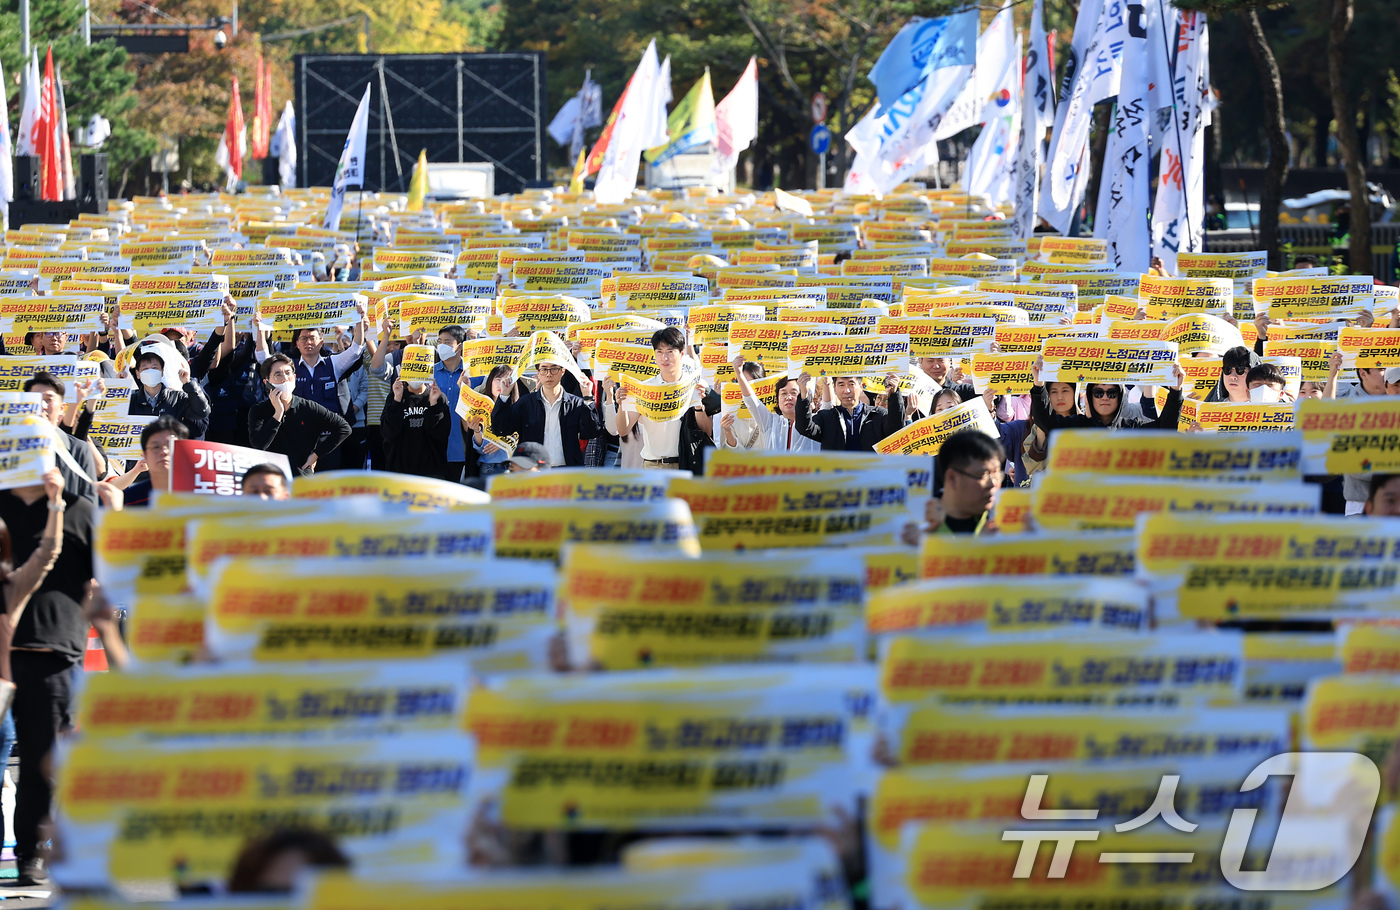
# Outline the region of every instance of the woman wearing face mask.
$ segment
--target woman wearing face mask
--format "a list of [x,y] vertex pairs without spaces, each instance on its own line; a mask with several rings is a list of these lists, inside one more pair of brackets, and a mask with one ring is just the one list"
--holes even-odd
[[1205,400],[1211,402],[1247,403],[1250,399],[1247,377],[1251,369],[1261,363],[1262,359],[1247,347],[1239,346],[1226,350],[1222,357],[1222,372],[1216,386],[1208,395]]
[[394,472],[421,476],[442,477],[448,462],[448,442],[454,417],[437,385],[432,382],[406,382],[401,379],[395,381],[381,417],[381,432],[387,469]]
[[[135,358],[136,375],[139,387],[131,393],[128,413],[132,416],[154,416],[171,415],[185,425],[193,439],[203,438],[208,426],[211,406],[199,385],[192,381],[188,365],[178,354],[172,344],[152,342],[141,345]],[[177,376],[183,388],[167,388],[164,383],[166,358],[174,358],[177,365]]]

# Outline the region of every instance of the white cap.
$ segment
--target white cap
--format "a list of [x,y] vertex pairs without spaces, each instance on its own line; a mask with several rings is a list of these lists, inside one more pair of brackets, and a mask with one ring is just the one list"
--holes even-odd
[[1385,370],[1384,378],[1386,383],[1391,383],[1400,382],[1400,367],[1392,367]]

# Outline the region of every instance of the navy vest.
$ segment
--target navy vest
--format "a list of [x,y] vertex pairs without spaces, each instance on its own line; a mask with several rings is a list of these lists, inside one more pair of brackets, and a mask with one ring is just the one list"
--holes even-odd
[[341,410],[334,368],[330,358],[323,355],[314,370],[308,370],[303,360],[299,358],[295,361],[296,379],[296,387],[295,392],[298,396],[321,405],[333,413],[340,416]]

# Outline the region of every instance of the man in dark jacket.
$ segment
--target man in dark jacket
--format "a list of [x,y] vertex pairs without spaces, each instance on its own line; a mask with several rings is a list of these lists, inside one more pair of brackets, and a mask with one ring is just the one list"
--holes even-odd
[[813,411],[808,388],[811,376],[803,372],[797,379],[799,393],[794,416],[794,424],[797,432],[818,442],[823,450],[872,451],[877,443],[901,430],[904,425],[903,397],[898,392],[899,378],[892,374],[886,377],[885,384],[889,408],[874,407],[860,402],[861,382],[860,377],[838,377],[834,383],[837,406],[829,409]]
[[262,364],[270,398],[254,406],[249,413],[249,442],[252,447],[286,455],[295,475],[300,476],[311,473],[321,457],[333,451],[351,435],[351,428],[344,419],[316,403],[292,394],[297,382],[295,366],[288,356],[274,353]]
[[188,363],[181,358],[176,371],[182,386],[181,390],[164,386],[165,362],[167,357],[180,357],[173,344],[153,343],[141,343],[135,358],[135,370],[138,386],[131,394],[128,413],[132,416],[172,416],[186,426],[193,438],[202,438],[208,426],[210,405],[198,383],[192,381]]
[[598,414],[584,398],[565,392],[561,385],[565,371],[565,365],[545,362],[537,365],[538,389],[511,402],[507,396],[497,400],[491,419],[492,433],[502,437],[517,433],[520,442],[540,443],[548,451],[552,467],[583,465],[580,441],[597,437],[602,430]]
[[[448,443],[454,417],[447,404],[447,399],[434,382],[409,384],[399,379],[393,383],[391,395],[386,399],[381,419],[381,435],[387,470],[399,473],[441,478],[448,462]],[[416,391],[405,387],[409,385],[427,386]]]

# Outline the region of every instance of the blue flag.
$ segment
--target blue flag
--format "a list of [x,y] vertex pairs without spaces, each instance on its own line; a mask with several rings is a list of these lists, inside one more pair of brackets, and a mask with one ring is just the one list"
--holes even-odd
[[934,19],[916,17],[910,20],[891,41],[870,71],[868,78],[875,85],[881,107],[888,107],[921,82],[935,69],[948,66],[975,64],[979,17],[977,8]]

